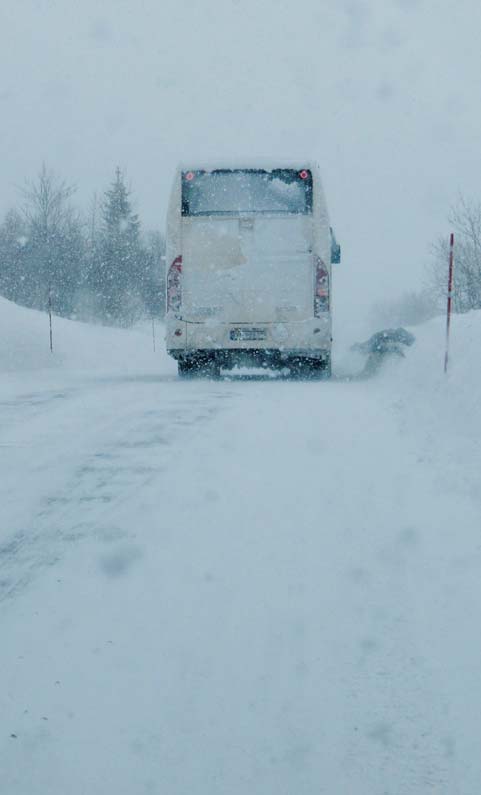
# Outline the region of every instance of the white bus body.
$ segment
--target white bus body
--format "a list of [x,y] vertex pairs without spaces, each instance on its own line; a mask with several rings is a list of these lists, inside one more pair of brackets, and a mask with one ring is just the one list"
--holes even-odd
[[284,367],[305,372],[330,374],[331,343],[331,252],[337,250],[333,258],[338,261],[339,248],[332,235],[318,166],[312,163],[291,163],[282,165],[214,166],[178,167],[175,177],[168,210],[166,263],[167,281],[166,339],[168,352],[178,361],[179,373],[209,372],[213,374],[236,365]]

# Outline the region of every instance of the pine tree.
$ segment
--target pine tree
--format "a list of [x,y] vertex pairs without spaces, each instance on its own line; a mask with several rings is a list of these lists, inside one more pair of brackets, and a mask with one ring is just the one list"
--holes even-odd
[[144,255],[140,238],[140,223],[137,215],[133,212],[130,197],[130,192],[125,184],[121,170],[117,167],[115,179],[111,186],[105,193],[102,205],[102,223],[100,233],[98,260],[92,274],[94,284],[90,285],[96,290],[100,302],[102,313],[107,321],[129,325],[141,314],[142,308],[141,290]]

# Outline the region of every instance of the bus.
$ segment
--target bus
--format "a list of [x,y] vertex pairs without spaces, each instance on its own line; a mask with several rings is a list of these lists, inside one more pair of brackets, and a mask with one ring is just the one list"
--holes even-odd
[[330,225],[319,169],[315,163],[299,161],[279,164],[213,165],[191,163],[177,168],[168,207],[166,245],[166,342],[168,353],[177,360],[179,375],[219,376],[222,369],[241,367],[281,368],[295,375],[329,377],[331,370],[332,325],[332,293],[331,264],[340,261],[340,249]]

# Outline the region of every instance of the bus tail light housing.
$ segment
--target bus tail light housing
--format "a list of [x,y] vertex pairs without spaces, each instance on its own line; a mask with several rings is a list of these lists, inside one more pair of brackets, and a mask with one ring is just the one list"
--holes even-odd
[[167,278],[167,311],[171,310],[175,312],[180,310],[182,299],[182,256],[178,256],[172,263],[168,271]]
[[314,317],[320,317],[325,312],[329,312],[329,273],[322,259],[318,257],[316,259],[315,282],[314,305]]

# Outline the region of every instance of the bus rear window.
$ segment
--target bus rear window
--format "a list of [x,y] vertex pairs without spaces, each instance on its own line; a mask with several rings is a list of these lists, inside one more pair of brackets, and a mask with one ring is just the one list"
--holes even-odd
[[289,214],[307,214],[312,212],[312,176],[309,170],[277,169],[270,171],[249,169],[240,170],[188,171],[182,173],[182,215],[189,216],[256,214],[260,213]]

